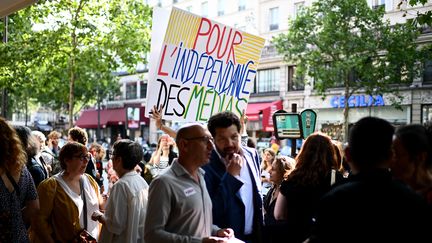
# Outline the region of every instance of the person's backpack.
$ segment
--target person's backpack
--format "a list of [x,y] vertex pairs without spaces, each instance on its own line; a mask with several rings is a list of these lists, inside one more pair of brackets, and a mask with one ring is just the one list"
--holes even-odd
[[[59,161],[58,157],[46,150],[42,150],[41,153],[41,154],[46,156],[50,158],[51,162],[51,171],[50,176],[54,175],[62,171],[62,169],[60,165],[60,161]],[[46,160],[45,162],[47,162]]]

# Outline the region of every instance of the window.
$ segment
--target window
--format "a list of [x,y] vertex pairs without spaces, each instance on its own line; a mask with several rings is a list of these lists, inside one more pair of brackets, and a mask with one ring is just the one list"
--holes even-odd
[[424,124],[432,121],[432,105],[423,105],[422,110],[422,123]]
[[201,5],[201,15],[204,17],[208,17],[208,2],[206,1],[204,2],[202,2]]
[[173,4],[177,3],[179,1],[177,0],[173,0]]
[[305,86],[303,77],[296,77],[295,72],[296,66],[289,66],[288,69],[288,91],[291,91],[304,90],[304,86]]
[[375,9],[376,9],[382,6],[385,6],[385,0],[372,0],[372,8]]
[[279,28],[279,8],[277,7],[273,8],[272,7],[269,11],[269,31],[276,30]]
[[218,0],[218,16],[223,16],[224,14],[225,4],[225,0]]
[[140,98],[146,98],[147,88],[147,82],[143,82],[143,80],[140,85]]
[[187,6],[186,9],[186,11],[191,12],[192,12],[192,6]]
[[294,4],[294,11],[293,16],[294,18],[298,16],[296,15],[298,15],[301,10],[302,12],[302,10],[304,6],[304,2],[298,2]]
[[159,7],[163,6],[162,5],[162,1],[160,0],[158,0],[157,5]]
[[255,84],[256,89],[256,93],[274,92],[279,90],[280,76],[279,78],[280,73],[280,69],[278,68],[272,68],[274,69],[259,70],[258,73],[258,77],[256,80],[256,86]]
[[427,60],[424,65],[423,78],[423,83],[425,83],[432,84],[432,60]]
[[126,99],[136,99],[137,97],[137,87],[136,83],[131,83],[126,85]]
[[244,11],[246,8],[246,0],[239,0],[238,3],[238,11]]

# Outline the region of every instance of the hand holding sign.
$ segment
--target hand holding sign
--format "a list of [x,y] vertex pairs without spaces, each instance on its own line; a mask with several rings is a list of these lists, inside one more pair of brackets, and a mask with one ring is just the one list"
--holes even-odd
[[160,129],[163,123],[162,118],[163,106],[160,106],[160,107],[159,111],[155,105],[151,111],[151,115],[152,114],[150,117],[154,119],[155,119],[156,125],[157,128]]
[[246,124],[248,120],[248,118],[246,114],[245,114],[246,112],[244,108],[240,117],[240,123],[241,127],[240,130],[240,134],[243,135],[245,133],[246,129]]

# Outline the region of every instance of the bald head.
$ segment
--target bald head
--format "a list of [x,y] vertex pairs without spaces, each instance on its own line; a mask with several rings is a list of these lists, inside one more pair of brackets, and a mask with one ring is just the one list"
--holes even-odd
[[192,123],[181,127],[177,132],[176,141],[178,147],[179,153],[179,163],[186,167],[193,168],[189,171],[193,171],[208,162],[210,156],[213,149],[213,139],[210,133],[207,128],[202,125],[198,123]]
[[199,136],[200,135],[202,131],[206,131],[207,129],[202,125],[198,123],[189,123],[184,125],[178,130],[176,138],[176,143],[177,143],[182,139],[187,139],[193,137]]

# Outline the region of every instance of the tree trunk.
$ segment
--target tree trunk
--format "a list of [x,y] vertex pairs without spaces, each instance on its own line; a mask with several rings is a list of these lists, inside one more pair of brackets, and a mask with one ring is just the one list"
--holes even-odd
[[[74,89],[75,75],[73,70],[71,67],[70,76],[71,74],[70,79],[69,96],[69,128],[72,128],[73,126],[73,121],[74,123],[73,117],[74,99]],[[72,59],[71,64],[72,66],[74,62],[74,61]]]
[[344,98],[345,96],[344,102],[343,119],[343,141],[345,144],[348,140],[349,128],[349,107],[348,102],[350,95],[350,90],[348,81],[345,81],[345,85]]
[[74,105],[74,95],[75,75],[75,71],[74,73],[75,65],[75,56],[77,45],[75,30],[72,33],[71,37],[72,41],[72,49],[70,63],[70,75],[69,104],[69,128],[72,128],[73,126],[74,121],[73,117]]

